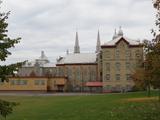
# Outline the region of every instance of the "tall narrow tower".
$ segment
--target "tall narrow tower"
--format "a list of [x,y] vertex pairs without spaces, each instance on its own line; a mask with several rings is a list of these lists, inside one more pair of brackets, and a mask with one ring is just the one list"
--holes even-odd
[[100,37],[99,31],[98,29],[97,42],[96,49],[96,53],[100,52],[101,48]]
[[74,53],[80,53],[80,50],[78,37],[78,32],[76,32],[76,36],[74,49]]
[[119,27],[118,36],[123,36],[123,31],[121,27],[122,26]]
[[117,37],[117,33],[115,28],[114,36],[113,34],[112,40],[116,39]]

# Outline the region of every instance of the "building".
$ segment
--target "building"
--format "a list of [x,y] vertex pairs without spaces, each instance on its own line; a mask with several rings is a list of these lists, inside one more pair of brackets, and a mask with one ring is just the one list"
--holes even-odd
[[37,59],[36,59],[33,61],[26,61],[26,63],[20,68],[19,69],[18,74],[16,75],[24,77],[25,75],[25,77],[28,76],[44,76],[51,75],[52,77],[57,75],[56,67],[55,64],[49,61],[44,52],[45,51],[41,51],[41,56]]
[[10,91],[10,92],[12,91],[31,92],[29,91],[34,92],[52,92],[50,91],[57,92],[65,92],[67,87],[67,78],[65,77],[51,77],[35,76],[28,76],[24,77],[20,76],[22,77],[13,77],[9,78],[9,81],[1,82],[0,83],[0,91]]
[[[92,53],[81,53],[80,50],[78,37],[78,33],[76,31],[76,37],[74,49],[74,53],[67,54],[65,57],[59,57],[61,58],[57,59],[57,63],[56,66],[59,71],[59,74],[66,76],[67,76],[68,80],[70,84],[70,90],[76,92],[91,92],[89,91],[95,92],[93,91],[101,92],[102,90],[102,84],[101,86],[94,84],[100,82],[100,80],[98,80],[98,76],[97,75],[98,71],[97,66],[98,68],[97,61],[97,55],[100,49],[100,42],[99,31],[98,34],[97,41],[96,52]],[[93,86],[91,85],[92,83],[93,85]]]
[[[34,90],[35,86],[35,90],[54,91],[59,91],[82,92],[116,92],[131,91],[134,83],[131,77],[135,70],[140,65],[143,60],[143,47],[139,40],[133,40],[128,38],[124,36],[121,28],[120,27],[118,33],[115,32],[111,41],[109,41],[101,45],[100,40],[100,35],[98,30],[97,43],[95,52],[89,53],[81,53],[80,49],[78,36],[78,32],[76,32],[75,44],[73,53],[67,52],[66,56],[58,58],[55,64],[50,62],[42,50],[40,57],[34,61],[30,62],[28,61],[20,68],[16,78],[10,78],[9,84],[7,89],[12,90],[27,90]],[[17,83],[15,87],[12,86],[12,79],[19,80],[27,80],[28,85],[32,85],[26,88],[24,87],[19,87],[24,85],[23,84]],[[44,80],[45,86],[37,88],[35,80]],[[0,90],[7,90],[4,85]]]
[[101,46],[101,50],[99,64],[101,70],[99,72],[103,82],[103,91],[130,91],[134,85],[134,83],[131,76],[134,72],[137,67],[142,63],[143,59],[143,45],[139,43],[141,42],[139,41],[133,40],[128,38],[123,35],[123,32],[120,27],[118,34],[115,33],[112,40],[106,43]]

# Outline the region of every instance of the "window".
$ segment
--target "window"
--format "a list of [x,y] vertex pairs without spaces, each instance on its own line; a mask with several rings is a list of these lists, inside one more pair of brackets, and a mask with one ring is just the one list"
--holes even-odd
[[116,80],[120,80],[120,74],[116,74],[115,78],[116,76]]
[[21,85],[27,85],[27,80],[21,80]]
[[135,53],[136,58],[140,58],[141,54],[140,56],[140,50],[136,50]]
[[106,80],[110,80],[110,74],[106,74]]
[[120,71],[120,63],[116,63],[115,66],[117,71]]
[[96,79],[96,71],[93,69],[92,68],[90,72],[91,80],[91,81],[95,81]]
[[132,78],[130,74],[126,74],[126,80],[132,80]]
[[106,63],[106,71],[109,72],[110,70],[110,63]]
[[67,67],[66,71],[67,69],[67,75],[70,80],[72,77],[72,68],[71,67]]
[[130,63],[128,62],[126,62],[126,69],[129,70],[130,68]]
[[126,59],[129,59],[131,56],[131,51],[130,50],[126,50]]
[[118,59],[120,58],[120,52],[121,51],[117,50],[115,52],[115,58]]
[[13,85],[27,85],[27,80],[10,80],[10,84]]
[[35,85],[45,85],[45,80],[35,80]]
[[[77,80],[79,80],[80,82],[81,78],[81,70],[79,66],[77,69]],[[89,69],[90,69],[90,68],[89,67]],[[90,73],[89,74],[90,76]]]

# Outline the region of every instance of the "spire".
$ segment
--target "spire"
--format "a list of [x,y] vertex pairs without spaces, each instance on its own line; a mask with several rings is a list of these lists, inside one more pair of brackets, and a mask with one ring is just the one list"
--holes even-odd
[[96,53],[100,52],[101,47],[100,38],[99,30],[98,29],[97,41],[96,49]]
[[66,52],[67,56],[69,54],[69,50],[67,48]]
[[76,32],[76,37],[74,49],[74,53],[80,53],[80,50],[78,37],[78,32]]
[[115,30],[112,40],[113,38],[113,40],[117,38],[116,28]]
[[121,25],[119,28],[118,36],[123,36],[123,32],[121,28]]

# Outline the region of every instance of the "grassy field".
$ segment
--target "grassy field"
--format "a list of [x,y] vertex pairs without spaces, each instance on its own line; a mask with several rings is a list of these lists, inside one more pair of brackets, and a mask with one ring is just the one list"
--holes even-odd
[[155,93],[152,93],[153,97],[149,99],[147,98],[146,97],[146,93],[142,92],[138,92],[140,93],[136,93],[114,94],[97,95],[83,96],[33,96],[35,97],[27,96],[0,96],[0,99],[17,102],[21,104],[15,108],[14,113],[10,115],[7,119],[8,120],[160,120],[160,114],[156,107],[158,106],[157,100]]

